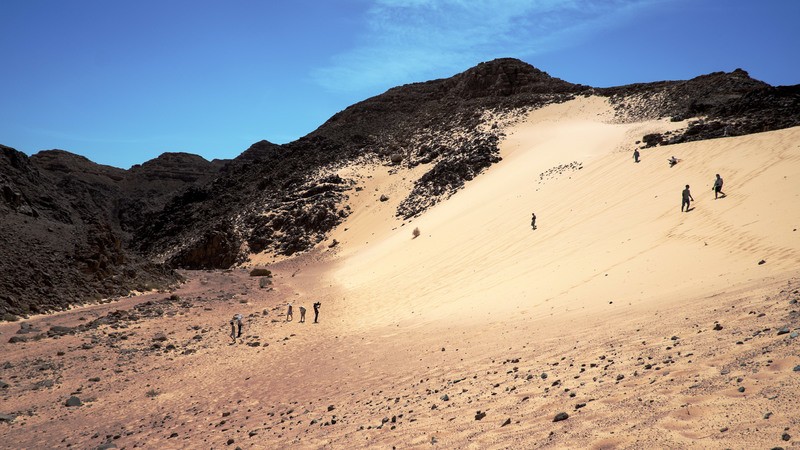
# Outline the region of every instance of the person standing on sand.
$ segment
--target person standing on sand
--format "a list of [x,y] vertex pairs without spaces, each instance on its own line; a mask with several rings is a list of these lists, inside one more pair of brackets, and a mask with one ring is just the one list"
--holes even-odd
[[318,319],[319,309],[321,305],[320,302],[315,302],[313,305],[314,313],[315,317],[314,318],[314,323],[318,323]]
[[289,322],[293,320],[293,310],[292,303],[290,302],[288,302],[288,307],[286,317],[286,321]]
[[537,229],[536,224],[536,217],[535,213],[532,213],[531,224],[533,230],[535,230]]
[[693,197],[691,196],[690,189],[690,185],[686,185],[684,190],[682,192],[682,202],[681,211],[684,212],[684,205],[686,208],[686,212],[688,212],[690,208],[690,200],[694,201]]
[[674,156],[672,156],[672,157],[668,159],[669,166],[672,167],[678,163],[680,161]]
[[300,319],[299,321],[300,323],[304,323],[305,321],[306,308],[303,306],[299,306],[300,315]]
[[638,148],[634,150],[633,155],[634,161],[635,163],[639,163],[639,158],[640,154]]
[[723,185],[723,181],[719,174],[716,174],[716,178],[712,189],[715,194],[715,198],[716,200],[721,193],[721,197],[726,197],[726,194],[721,190]]
[[[231,328],[231,338],[235,344],[237,338],[241,337],[242,333],[243,321],[242,322],[243,316],[240,314],[235,314],[230,322]],[[236,331],[238,326],[238,332]]]

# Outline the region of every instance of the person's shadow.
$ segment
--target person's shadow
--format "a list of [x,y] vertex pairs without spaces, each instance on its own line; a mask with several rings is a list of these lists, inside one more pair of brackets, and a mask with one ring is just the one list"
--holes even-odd
[[688,207],[690,208],[687,208],[686,212],[689,212],[694,210],[696,208],[692,207]]

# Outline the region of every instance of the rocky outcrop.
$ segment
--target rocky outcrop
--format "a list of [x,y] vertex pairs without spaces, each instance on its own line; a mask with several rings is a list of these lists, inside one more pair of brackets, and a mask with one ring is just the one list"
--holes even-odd
[[[96,164],[83,157],[59,150],[40,152],[30,158],[14,149],[2,146],[0,152],[0,217],[0,272],[6,276],[0,277],[0,317],[8,318],[62,309],[70,305],[126,294],[133,290],[147,290],[169,286],[181,279],[176,273],[130,250],[130,225],[143,219],[125,206],[137,201],[146,201],[155,207],[159,201],[192,183],[191,177],[171,182],[166,174],[145,181],[141,176],[122,169]],[[206,172],[197,174],[196,180],[206,179],[219,169],[206,162]]]
[[[151,215],[135,233],[137,249],[175,267],[208,268],[226,268],[235,263],[243,262],[249,253],[267,251],[280,255],[288,255],[307,250],[317,243],[349,213],[342,205],[352,184],[336,175],[319,174],[319,168],[336,163],[342,150],[326,139],[319,137],[300,141],[282,147],[263,141],[255,144],[240,157],[233,161],[210,183],[187,190],[167,203],[163,209]],[[208,248],[214,248],[216,255],[203,261],[204,255],[210,255]],[[229,234],[228,240],[221,240],[220,230]]]
[[800,86],[773,87],[761,81],[751,78],[747,72],[741,69],[737,69],[732,72],[717,72],[697,77],[687,81],[675,81],[632,85],[597,90],[599,94],[609,96],[616,108],[618,117],[622,120],[638,120],[669,117],[674,121],[691,120],[683,131],[667,135],[655,134],[642,137],[646,147],[650,147],[775,130],[800,125]]
[[409,218],[420,214],[442,200],[448,198],[485,169],[495,163],[500,161],[497,136],[487,135],[476,137],[466,142],[453,157],[440,159],[431,169],[415,182],[415,186],[410,194],[398,207],[398,215],[404,218]]

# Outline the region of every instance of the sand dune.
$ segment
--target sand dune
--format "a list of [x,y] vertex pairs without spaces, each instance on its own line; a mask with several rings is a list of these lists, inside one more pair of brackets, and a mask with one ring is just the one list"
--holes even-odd
[[[645,150],[640,164],[634,164],[630,155],[636,140],[646,130],[662,130],[678,126],[667,121],[624,125],[605,122],[609,114],[601,99],[581,99],[532,113],[526,122],[510,130],[502,148],[504,160],[450,199],[379,242],[366,246],[355,256],[342,261],[335,280],[364,301],[360,308],[374,308],[392,317],[409,315],[411,310],[440,310],[440,316],[469,315],[480,318],[486,313],[506,313],[517,310],[543,315],[554,309],[585,308],[615,300],[619,302],[661,301],[681,295],[696,295],[770,274],[794,270],[800,258],[795,224],[800,223],[797,130],[792,130]],[[686,183],[692,186],[696,202],[691,213],[680,214],[680,193]],[[728,197],[714,201],[711,189],[715,173],[722,173]],[[683,161],[671,169],[665,159],[677,151]],[[530,212],[536,211],[539,230],[531,231]],[[578,161],[581,169],[551,170]],[[419,227],[422,236],[411,241],[410,227]],[[370,306],[375,298],[394,307]],[[368,236],[350,237],[353,242],[367,242]],[[756,265],[760,259],[770,260],[768,268]],[[365,323],[377,324],[371,314]],[[384,221],[397,221],[387,214]]]
[[[244,270],[186,273],[190,281],[175,293],[155,293],[27,321],[44,332],[52,325],[76,326],[124,309],[150,317],[107,324],[61,338],[9,344],[19,324],[0,325],[4,383],[0,413],[14,415],[12,423],[0,423],[0,448],[95,448],[110,443],[120,448],[764,448],[797,445],[799,415],[795,404],[800,382],[797,266],[800,261],[800,128],[642,150],[642,162],[634,165],[631,154],[642,134],[685,126],[668,120],[617,124],[605,99],[589,97],[533,111],[506,131],[501,161],[444,202],[414,220],[402,221],[393,212],[424,168],[407,171],[379,165],[358,165],[341,170],[362,188],[350,194],[353,213],[315,252],[270,265],[275,274],[273,290],[262,289]],[[322,301],[321,324],[285,322],[285,303],[307,306]],[[246,332],[236,345],[229,345],[227,320],[236,311],[245,314]],[[689,213],[680,213],[680,192],[689,183],[696,201]],[[711,188],[715,172],[724,177],[726,198],[715,200]],[[70,394],[83,398],[83,407],[63,406]],[[674,154],[683,161],[671,169],[665,159]],[[530,229],[530,212],[536,211],[538,230]],[[553,421],[563,411],[569,418]]]

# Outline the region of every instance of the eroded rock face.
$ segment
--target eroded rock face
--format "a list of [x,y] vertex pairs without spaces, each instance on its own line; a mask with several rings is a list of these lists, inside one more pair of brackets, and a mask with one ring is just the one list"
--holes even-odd
[[697,77],[690,80],[640,84],[596,90],[600,94],[609,96],[617,111],[618,117],[624,120],[636,120],[669,117],[674,121],[690,120],[687,128],[677,133],[649,135],[642,137],[646,147],[679,143],[782,129],[800,125],[800,86],[788,86],[774,87],[752,78],[743,69],[737,69],[732,72],[717,72]]
[[168,260],[169,266],[191,269],[209,269],[223,267],[229,267],[238,262],[240,242],[230,228],[216,228],[207,231]]
[[[126,230],[125,213],[132,212],[124,207],[131,198],[146,198],[155,204],[158,198],[187,185],[186,181],[165,185],[147,186],[148,193],[144,193],[140,182],[126,170],[96,164],[83,157],[59,150],[43,151],[31,157],[8,147],[0,147],[0,227],[0,271],[8,276],[0,277],[0,319],[57,310],[69,305],[127,294],[132,290],[147,290],[172,285],[181,278],[168,268],[151,262],[128,248],[130,236]],[[142,220],[140,215],[131,214],[131,222]],[[218,170],[206,161],[209,171]]]
[[484,170],[501,159],[499,155],[498,140],[496,136],[481,136],[465,143],[458,153],[450,158],[441,158],[432,169],[415,182],[415,186],[409,196],[399,205],[397,214],[404,218],[409,218],[420,214],[440,201],[449,197]]

